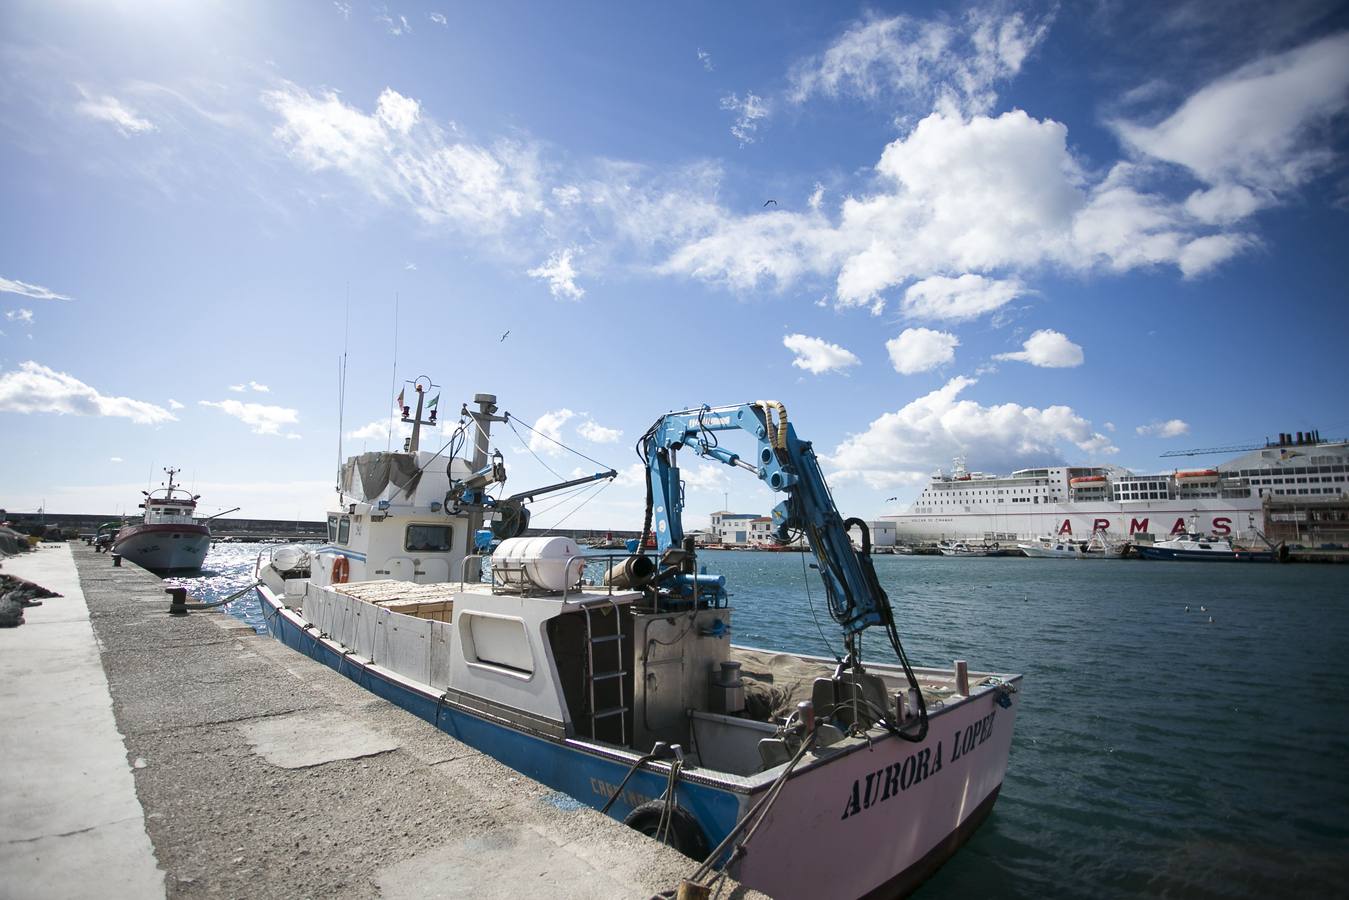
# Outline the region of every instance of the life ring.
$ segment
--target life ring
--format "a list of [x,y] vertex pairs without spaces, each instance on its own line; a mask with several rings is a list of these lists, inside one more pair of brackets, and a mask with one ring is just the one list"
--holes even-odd
[[330,583],[337,584],[347,583],[350,569],[348,559],[343,555],[339,555],[334,558],[331,571]]
[[[670,811],[663,842],[689,857],[701,862],[707,857],[709,850],[706,836],[694,817],[682,807],[674,806]],[[652,800],[637,806],[624,819],[624,824],[651,838],[656,838],[665,812],[665,802],[661,800]]]

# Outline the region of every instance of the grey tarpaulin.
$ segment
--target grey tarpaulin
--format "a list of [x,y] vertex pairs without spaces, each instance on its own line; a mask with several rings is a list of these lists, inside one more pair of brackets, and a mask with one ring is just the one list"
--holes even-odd
[[360,492],[366,502],[377,499],[391,482],[410,496],[414,493],[421,476],[414,455],[407,453],[370,452],[361,455],[343,466],[342,485],[344,492],[355,493],[355,473],[360,473]]

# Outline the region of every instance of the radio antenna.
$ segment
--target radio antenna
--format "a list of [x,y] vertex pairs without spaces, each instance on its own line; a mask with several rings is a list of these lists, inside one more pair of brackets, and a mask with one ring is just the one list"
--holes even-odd
[[348,280],[346,284],[346,304],[344,314],[344,344],[339,366],[339,416],[338,447],[339,481],[341,468],[343,464],[344,411],[345,407],[345,380],[349,342],[350,285]]
[[[398,334],[399,304],[399,296],[396,291],[395,298],[394,335],[393,348],[393,363],[391,375],[390,397],[392,398],[392,392],[396,385]],[[386,452],[391,451],[393,423],[393,417],[391,416],[389,422]]]

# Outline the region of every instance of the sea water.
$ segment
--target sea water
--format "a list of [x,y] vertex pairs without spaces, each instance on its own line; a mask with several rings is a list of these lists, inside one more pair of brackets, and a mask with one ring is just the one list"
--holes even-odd
[[[882,556],[874,558],[879,579],[889,594],[905,649],[914,665],[945,666],[964,658],[974,670],[1025,674],[1008,773],[992,815],[966,846],[919,890],[918,897],[1205,897],[1344,896],[1349,893],[1349,566]],[[698,557],[711,573],[725,574],[735,612],[732,639],[736,643],[832,657],[842,646],[809,554],[705,551]],[[248,584],[258,544],[223,544],[212,547],[202,578],[188,582],[197,598],[221,597]],[[880,633],[865,640],[864,659],[894,661]],[[251,593],[230,611],[261,629],[257,600]]]

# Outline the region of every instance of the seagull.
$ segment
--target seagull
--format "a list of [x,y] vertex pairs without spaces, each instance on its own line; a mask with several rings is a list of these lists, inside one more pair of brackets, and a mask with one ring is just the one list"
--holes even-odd
[[1208,621],[1210,624],[1214,623],[1214,619],[1211,615],[1208,620]]
[[1206,606],[1201,605],[1200,610],[1202,612],[1207,612]]
[[498,342],[502,342],[510,335],[510,330],[508,330],[502,334]]
[[1189,613],[1190,609],[1189,605],[1186,605],[1184,608],[1185,611]]
[[775,199],[768,199],[763,205],[764,209],[771,204],[777,207],[778,203]]
[[886,502],[896,501],[897,500],[897,496],[894,496],[887,498]]

